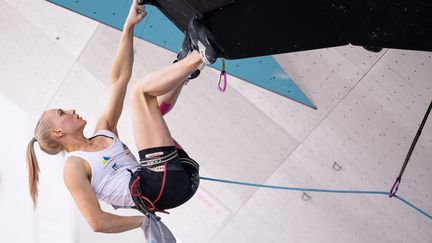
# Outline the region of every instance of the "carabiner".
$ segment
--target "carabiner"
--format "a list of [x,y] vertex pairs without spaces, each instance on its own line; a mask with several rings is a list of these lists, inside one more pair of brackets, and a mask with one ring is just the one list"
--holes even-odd
[[[226,91],[227,85],[227,78],[226,71],[222,70],[220,74],[218,83],[218,87],[219,91],[224,92]],[[222,76],[223,78],[223,83],[222,85],[224,86],[221,86]]]
[[[222,64],[221,68],[221,72],[219,76],[218,87],[219,91],[224,92],[226,91],[227,85],[227,77],[225,69],[225,60],[226,59],[222,58],[221,63]],[[221,86],[222,76],[223,78],[223,86]]]
[[398,189],[399,184],[400,184],[401,179],[402,178],[398,177],[397,178],[389,193],[389,197],[391,198],[396,195],[396,193]]

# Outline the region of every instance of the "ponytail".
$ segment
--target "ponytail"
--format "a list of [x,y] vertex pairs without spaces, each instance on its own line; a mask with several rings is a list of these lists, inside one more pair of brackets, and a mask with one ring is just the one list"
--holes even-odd
[[38,122],[34,131],[35,135],[28,144],[26,154],[27,165],[29,176],[29,192],[33,202],[33,209],[37,208],[38,187],[39,179],[39,167],[34,148],[34,143],[38,141],[40,149],[44,152],[48,154],[53,155],[60,153],[63,149],[62,145],[53,139],[51,135],[51,131],[53,131],[53,126],[51,121],[45,117],[46,111],[41,117]]
[[30,142],[28,144],[26,154],[27,165],[29,176],[29,190],[33,203],[33,209],[36,209],[37,205],[38,188],[39,178],[39,172],[40,172],[38,163],[34,149],[34,144],[37,140],[33,137]]

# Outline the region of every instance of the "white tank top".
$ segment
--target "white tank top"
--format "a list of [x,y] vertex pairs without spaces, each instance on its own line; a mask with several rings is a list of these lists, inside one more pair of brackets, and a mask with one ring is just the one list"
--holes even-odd
[[106,130],[100,130],[94,134],[91,138],[102,135],[108,137],[113,138],[112,145],[105,149],[94,152],[74,151],[67,154],[66,158],[74,156],[84,159],[89,163],[92,173],[91,180],[91,184],[96,194],[96,197],[100,200],[115,206],[124,207],[129,207],[134,205],[129,189],[129,182],[131,175],[127,168],[133,172],[141,166],[126,145],[122,143],[116,135],[110,131]]

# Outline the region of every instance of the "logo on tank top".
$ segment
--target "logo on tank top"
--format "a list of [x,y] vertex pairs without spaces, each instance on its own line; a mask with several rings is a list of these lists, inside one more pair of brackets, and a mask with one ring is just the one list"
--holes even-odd
[[112,167],[112,170],[113,168],[116,172],[119,168],[119,165],[116,163],[114,163]]
[[103,156],[103,158],[102,162],[105,167],[106,165],[111,158],[110,156]]

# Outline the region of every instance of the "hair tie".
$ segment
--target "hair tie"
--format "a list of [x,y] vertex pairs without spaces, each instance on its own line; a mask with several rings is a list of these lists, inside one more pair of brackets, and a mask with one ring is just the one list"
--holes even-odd
[[33,142],[37,142],[38,141],[34,136],[33,138]]

